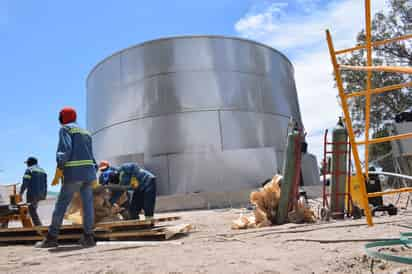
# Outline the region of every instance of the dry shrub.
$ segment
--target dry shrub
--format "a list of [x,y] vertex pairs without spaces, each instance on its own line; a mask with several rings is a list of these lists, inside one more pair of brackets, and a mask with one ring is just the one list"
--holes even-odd
[[313,223],[317,220],[314,213],[310,207],[306,205],[304,201],[300,200],[299,200],[293,211],[289,212],[288,214],[288,218],[289,222],[296,223]]
[[256,208],[254,211],[254,216],[249,217],[243,216],[233,222],[232,229],[242,229],[256,227],[260,227],[269,226],[275,222],[277,208],[279,203],[280,195],[280,188],[279,184],[282,178],[283,177],[279,175],[275,175],[270,182],[265,185],[264,187],[259,189],[259,191],[255,191],[250,194],[250,202],[256,206]]
[[275,175],[270,182],[266,184],[263,188],[256,192],[252,192],[250,196],[250,202],[256,206],[254,213],[256,221],[256,224],[258,227],[265,226],[275,223],[277,209],[279,202],[281,189],[280,191],[280,185],[279,185],[283,177],[279,175]]
[[[257,191],[252,192],[250,195],[250,202],[255,205],[254,216],[247,217],[245,216],[241,216],[232,223],[232,229],[243,229],[269,226],[276,223],[276,215],[279,203],[281,192],[280,186],[282,178],[282,175],[275,175],[271,181]],[[305,203],[304,201],[299,200],[293,211],[289,212],[288,218],[290,222],[298,223],[307,222],[312,223],[316,221],[314,213]]]

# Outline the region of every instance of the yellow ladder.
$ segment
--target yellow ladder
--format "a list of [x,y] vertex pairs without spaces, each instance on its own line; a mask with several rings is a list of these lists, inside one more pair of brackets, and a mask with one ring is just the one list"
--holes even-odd
[[[380,196],[388,194],[394,194],[402,192],[412,192],[412,187],[399,189],[394,191],[384,192],[367,193],[366,188],[365,177],[368,178],[369,145],[408,138],[412,138],[412,132],[398,135],[371,139],[369,138],[370,120],[370,113],[371,95],[381,94],[385,92],[394,91],[406,87],[412,87],[412,82],[405,83],[377,88],[372,89],[371,82],[372,72],[379,71],[395,72],[412,74],[412,68],[408,67],[380,66],[373,66],[372,61],[372,48],[389,43],[408,39],[412,38],[412,34],[402,36],[390,39],[371,42],[371,15],[370,0],[365,0],[365,17],[366,43],[351,48],[340,50],[335,50],[333,44],[331,35],[329,30],[326,30],[326,38],[328,45],[331,59],[336,79],[336,82],[345,118],[345,121],[348,132],[354,158],[357,179],[360,183],[359,190],[367,222],[369,226],[373,225],[372,215],[369,207],[368,198]],[[359,96],[366,96],[365,111],[365,129],[364,140],[360,141],[356,141],[348,108],[347,99]],[[352,91],[346,92],[344,89],[342,79],[340,74],[342,70],[359,70],[367,72],[366,79],[366,89],[362,91]],[[367,66],[348,66],[338,64],[337,55],[351,52],[365,48],[367,52]],[[360,144],[365,146],[364,164],[365,170],[363,174],[358,147]]]

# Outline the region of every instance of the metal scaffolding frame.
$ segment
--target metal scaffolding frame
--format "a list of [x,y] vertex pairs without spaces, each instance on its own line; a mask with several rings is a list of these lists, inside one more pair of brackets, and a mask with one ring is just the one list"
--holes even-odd
[[[373,66],[372,59],[373,47],[375,47],[412,38],[412,34],[402,36],[390,39],[371,42],[371,13],[370,0],[365,0],[365,21],[366,43],[355,47],[335,51],[330,31],[326,29],[326,38],[333,67],[340,99],[345,118],[345,123],[348,131],[349,139],[352,149],[357,179],[360,183],[360,189],[362,200],[362,206],[364,210],[368,225],[372,226],[373,222],[368,200],[369,197],[375,197],[390,194],[394,194],[402,192],[412,192],[412,187],[386,192],[367,193],[366,188],[366,178],[368,178],[369,145],[408,138],[412,138],[412,132],[398,135],[371,139],[369,137],[371,95],[397,90],[406,87],[412,87],[412,82],[405,83],[377,88],[372,88],[371,80],[373,72],[380,71],[403,73],[412,74],[412,68],[408,67],[384,66]],[[365,109],[365,129],[364,140],[360,141],[356,141],[347,102],[348,98],[356,97],[358,96],[366,96]],[[349,70],[366,71],[366,89],[359,92],[352,92],[354,91],[345,92],[341,75],[341,70]],[[361,49],[366,49],[367,54],[366,66],[350,66],[338,64],[337,55],[352,52]],[[365,145],[364,166],[364,173],[362,170],[358,147],[360,145]]]

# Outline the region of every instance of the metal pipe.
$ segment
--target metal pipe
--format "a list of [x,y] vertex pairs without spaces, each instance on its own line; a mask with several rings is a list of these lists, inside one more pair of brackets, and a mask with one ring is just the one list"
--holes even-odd
[[411,180],[412,180],[412,176],[396,173],[387,172],[379,171],[371,171],[369,172],[370,174],[383,175],[390,176],[404,179]]

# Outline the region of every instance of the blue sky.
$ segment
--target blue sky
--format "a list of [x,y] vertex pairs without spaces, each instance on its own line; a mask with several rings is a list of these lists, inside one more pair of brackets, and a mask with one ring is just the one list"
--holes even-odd
[[[295,65],[298,89],[304,122],[309,130],[315,132],[312,137],[316,154],[320,154],[318,140],[323,128],[332,125],[339,113],[330,74],[331,68],[324,48],[323,31],[326,26],[336,26],[334,34],[342,38],[336,42],[350,46],[357,31],[363,8],[357,0],[328,1],[314,0],[274,1],[251,0],[177,1],[46,1],[0,0],[0,80],[2,129],[0,137],[0,183],[19,182],[25,168],[23,162],[28,155],[36,155],[51,177],[55,166],[55,155],[58,127],[57,114],[60,108],[67,105],[74,106],[78,111],[80,124],[85,125],[85,80],[88,73],[95,64],[111,53],[140,42],[166,36],[193,34],[214,34],[246,37],[266,43],[285,52]],[[321,99],[330,115],[330,119],[320,122],[313,111],[314,102],[319,104],[319,93],[328,97]],[[350,22],[347,28],[340,26],[345,22]],[[316,71],[323,75],[311,75]],[[319,66],[315,71],[313,66]]]

